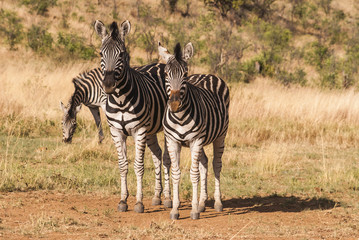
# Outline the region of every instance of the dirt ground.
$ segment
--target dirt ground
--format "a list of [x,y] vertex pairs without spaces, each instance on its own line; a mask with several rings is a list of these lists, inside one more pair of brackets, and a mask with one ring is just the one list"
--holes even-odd
[[33,192],[24,192],[4,193],[0,194],[0,239],[159,239],[302,239],[357,239],[359,235],[359,214],[348,207],[344,208],[338,203],[323,199],[302,199],[294,197],[285,197],[277,196],[231,199],[223,200],[224,211],[220,213],[214,211],[212,201],[208,202],[206,212],[201,213],[201,220],[190,220],[190,202],[181,203],[180,214],[180,219],[176,221],[169,220],[169,210],[161,206],[151,206],[151,199],[145,199],[145,212],[141,214],[133,212],[134,197],[129,198],[129,211],[124,213],[117,212],[118,195],[102,196],[95,194],[84,194],[64,193],[52,191],[35,191]]

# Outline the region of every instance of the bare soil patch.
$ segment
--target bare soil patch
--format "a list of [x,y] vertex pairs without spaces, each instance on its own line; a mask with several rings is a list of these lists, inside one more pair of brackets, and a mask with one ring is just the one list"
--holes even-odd
[[0,194],[0,239],[152,239],[239,239],[243,238],[254,239],[305,239],[310,238],[318,239],[322,238],[327,239],[346,238],[353,239],[359,237],[359,213],[351,208],[344,208],[338,203],[325,199],[302,199],[294,197],[285,197],[277,196],[231,199],[224,200],[224,211],[219,213],[214,211],[212,201],[208,202],[206,212],[201,213],[201,219],[193,220],[189,219],[191,206],[190,202],[181,202],[180,219],[176,221],[169,220],[169,210],[161,206],[151,206],[151,199],[145,199],[145,213],[140,214],[133,212],[135,197],[129,197],[129,211],[124,213],[117,212],[118,195],[102,196],[98,194],[80,194],[49,191],[35,191],[33,192],[24,192],[4,193]]

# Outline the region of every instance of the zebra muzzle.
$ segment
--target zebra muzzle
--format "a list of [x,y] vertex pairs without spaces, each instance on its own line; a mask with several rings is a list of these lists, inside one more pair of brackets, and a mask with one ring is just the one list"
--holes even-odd
[[110,94],[114,93],[114,92],[116,88],[115,72],[113,71],[107,71],[106,73],[105,71],[104,79],[102,83],[103,85],[104,91],[107,93],[105,94]]
[[72,138],[63,138],[63,142],[69,144],[73,143],[72,142]]
[[180,102],[181,101],[172,101],[174,102],[170,102],[170,108],[172,112],[177,112],[179,110]]
[[169,103],[170,110],[173,112],[177,112],[179,109],[181,105],[180,97],[180,93],[179,91],[175,91],[171,90],[169,101],[168,103]]

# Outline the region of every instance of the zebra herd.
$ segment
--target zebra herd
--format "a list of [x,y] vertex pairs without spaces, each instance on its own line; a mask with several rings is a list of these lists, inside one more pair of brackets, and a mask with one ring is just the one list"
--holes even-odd
[[[161,204],[161,195],[163,191],[165,208],[171,208],[170,219],[179,219],[179,210],[180,152],[182,146],[190,148],[192,160],[190,174],[193,187],[191,219],[198,219],[201,212],[205,211],[205,203],[207,199],[207,182],[208,160],[203,147],[209,144],[213,143],[213,166],[215,177],[214,207],[216,211],[222,211],[220,187],[220,176],[224,143],[228,128],[229,89],[223,80],[213,75],[194,74],[188,77],[188,61],[193,55],[193,46],[189,42],[182,51],[180,44],[176,45],[173,56],[159,42],[158,47],[159,55],[167,64],[153,64],[131,68],[130,63],[130,57],[126,50],[125,39],[131,28],[130,22],[126,20],[118,27],[117,23],[113,21],[108,31],[102,21],[96,20],[94,24],[95,31],[102,40],[100,53],[101,57],[101,67],[82,74],[73,80],[75,91],[67,106],[61,105],[64,115],[62,123],[64,142],[70,142],[76,127],[76,115],[81,107],[81,103],[89,107],[99,130],[99,143],[103,138],[99,110],[100,106],[105,112],[110,129],[111,135],[117,150],[121,181],[121,199],[117,209],[123,212],[128,210],[127,200],[128,196],[127,180],[128,164],[126,152],[126,140],[128,136],[133,136],[135,143],[135,155],[134,168],[137,180],[136,204],[133,211],[140,213],[144,212],[142,188],[142,181],[144,170],[144,152],[147,144],[151,152],[155,168],[155,192],[152,201],[153,206]],[[163,156],[156,134],[164,129],[165,145]],[[171,170],[173,189],[173,205],[171,200],[170,183],[170,170]],[[162,179],[161,172],[162,158],[164,169],[164,187],[162,187]],[[199,180],[201,187],[199,201],[197,191]]]

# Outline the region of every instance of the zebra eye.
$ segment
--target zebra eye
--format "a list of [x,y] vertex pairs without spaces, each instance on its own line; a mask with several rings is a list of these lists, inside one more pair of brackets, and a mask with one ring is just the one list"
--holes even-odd
[[98,54],[102,57],[103,57],[103,53],[101,52]]

